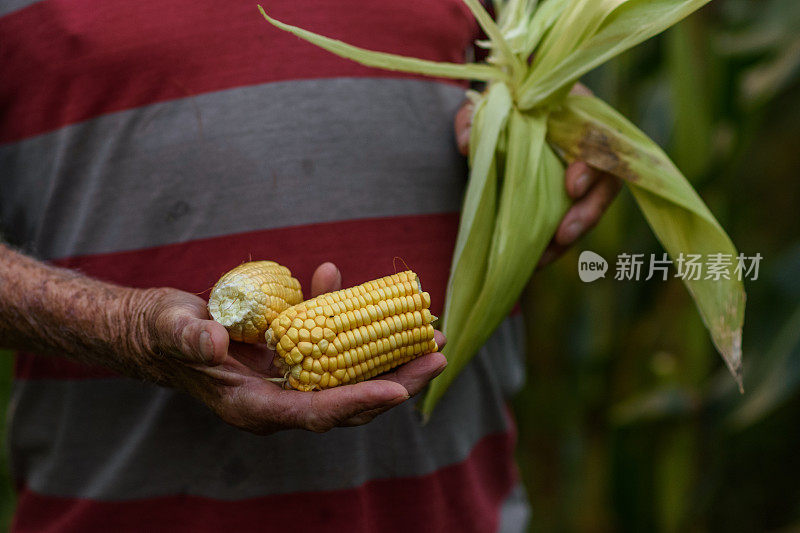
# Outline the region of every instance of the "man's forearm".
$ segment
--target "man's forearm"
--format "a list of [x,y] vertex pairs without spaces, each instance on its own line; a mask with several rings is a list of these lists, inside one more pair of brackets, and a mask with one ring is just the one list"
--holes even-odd
[[141,310],[148,306],[141,305],[148,292],[118,286],[91,279],[71,270],[49,266],[14,251],[0,243],[0,347],[27,350],[64,356],[88,363],[106,365],[128,374],[136,374],[137,361],[131,359],[130,354],[144,353],[143,347],[133,345],[141,342],[142,333],[146,333],[146,318]]

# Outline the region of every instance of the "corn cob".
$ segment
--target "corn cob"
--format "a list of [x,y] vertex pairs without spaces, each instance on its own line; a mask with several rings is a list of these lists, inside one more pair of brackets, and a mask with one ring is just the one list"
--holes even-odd
[[430,294],[422,291],[418,276],[410,270],[368,282],[358,286],[322,295],[289,308],[281,313],[271,324],[266,336],[269,347],[277,351],[274,364],[286,372],[286,386],[300,390],[326,389],[342,384],[364,381],[422,355],[438,350],[431,323],[437,319],[429,312]]
[[292,277],[289,269],[271,261],[254,261],[240,265],[223,275],[212,289],[209,297],[208,308],[211,317],[226,327],[232,340],[253,343],[265,343],[265,334],[270,324],[280,313],[293,305],[300,303],[303,299],[299,281]]

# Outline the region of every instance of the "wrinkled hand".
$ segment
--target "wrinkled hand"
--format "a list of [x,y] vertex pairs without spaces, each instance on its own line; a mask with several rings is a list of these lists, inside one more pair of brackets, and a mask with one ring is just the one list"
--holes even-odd
[[[447,362],[440,352],[422,356],[376,379],[316,392],[285,391],[279,384],[263,379],[277,376],[272,360],[274,353],[264,345],[251,345],[230,341],[225,328],[209,318],[204,300],[192,294],[173,289],[154,289],[144,316],[148,331],[147,349],[161,376],[157,381],[186,391],[204,402],[227,423],[257,434],[267,434],[283,429],[300,428],[322,433],[337,426],[351,426],[365,424],[381,413],[402,403],[422,390],[426,384],[444,370]],[[341,276],[336,266],[329,262],[318,267],[312,278],[311,297],[341,288]],[[444,335],[437,331],[434,338],[441,349],[445,343]]]
[[[617,177],[589,167],[586,163],[578,161],[570,164],[565,173],[565,184],[567,192],[574,203],[565,215],[548,247],[545,251],[539,263],[539,267],[549,264],[561,255],[581,237],[596,225],[604,213],[621,189],[622,183]],[[462,155],[468,155],[471,124],[474,107],[472,103],[467,100],[456,114],[454,127],[457,145]],[[592,94],[587,88],[578,83],[571,92],[581,94]]]

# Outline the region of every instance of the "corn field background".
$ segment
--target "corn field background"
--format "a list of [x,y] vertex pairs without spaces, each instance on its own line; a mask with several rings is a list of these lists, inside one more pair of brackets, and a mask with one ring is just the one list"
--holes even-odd
[[[643,44],[585,78],[584,82],[663,145],[692,182],[744,254],[764,256],[758,280],[747,283],[748,303],[744,337],[746,395],[740,396],[712,346],[692,302],[679,281],[613,281],[613,259],[620,253],[662,254],[629,194],[623,193],[597,228],[556,264],[537,274],[522,300],[528,326],[528,386],[513,402],[519,428],[518,459],[533,509],[534,531],[800,531],[800,216],[800,3],[795,0],[717,0],[661,37]],[[585,285],[577,279],[577,257],[581,250],[594,250],[612,263],[606,279]],[[6,452],[0,459],[0,529],[9,523],[14,506]],[[11,356],[0,352],[0,405],[6,406],[11,383]]]

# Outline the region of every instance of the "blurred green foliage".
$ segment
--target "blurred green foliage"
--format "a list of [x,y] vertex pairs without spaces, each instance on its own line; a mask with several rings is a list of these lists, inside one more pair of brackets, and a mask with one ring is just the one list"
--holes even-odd
[[[555,265],[539,273],[523,299],[529,334],[529,384],[514,403],[520,431],[519,462],[533,507],[534,531],[786,531],[800,528],[800,486],[798,482],[800,438],[800,223],[797,213],[800,196],[800,84],[800,3],[795,0],[715,0],[707,8],[661,37],[636,48],[587,78],[587,84],[664,146],[700,192],[743,253],[764,255],[759,280],[747,284],[748,305],[744,342],[746,395],[740,397],[709,341],[692,302],[680,282],[617,282],[610,278],[583,285],[576,275],[577,254],[587,248],[613,260],[618,253],[662,253],[629,195],[623,193],[594,232]],[[0,527],[9,523],[13,505],[5,453],[0,460]],[[6,405],[10,387],[11,357],[0,351],[0,405]]]
[[[524,299],[529,341],[528,386],[514,403],[520,430],[519,461],[533,507],[534,531],[779,531],[800,529],[800,485],[797,481],[800,434],[800,219],[797,215],[800,192],[800,104],[800,3],[795,0],[718,0],[665,34],[635,49],[587,77],[584,82],[664,146],[700,192],[743,254],[764,256],[758,281],[746,282],[748,305],[744,337],[746,395],[739,395],[707,337],[695,308],[679,281],[623,282],[613,280],[613,264],[618,253],[662,253],[629,195],[623,194],[596,229],[555,265],[537,274]],[[577,255],[588,248],[610,261],[610,276],[590,284],[582,284],[577,277]]]

